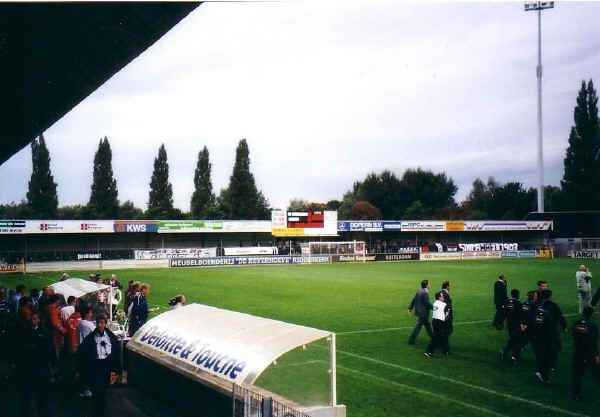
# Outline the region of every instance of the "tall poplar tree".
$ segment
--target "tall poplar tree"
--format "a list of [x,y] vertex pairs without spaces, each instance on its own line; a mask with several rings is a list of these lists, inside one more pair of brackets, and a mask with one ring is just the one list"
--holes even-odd
[[241,139],[236,150],[236,158],[228,189],[222,190],[219,199],[221,210],[225,218],[236,219],[268,219],[270,215],[268,202],[262,193],[257,189],[254,177],[250,171],[250,166],[249,149],[246,139]]
[[112,152],[107,137],[105,137],[99,141],[98,149],[94,157],[93,180],[91,187],[91,194],[88,204],[91,216],[101,219],[114,219],[118,217],[119,209],[118,192],[116,180],[113,175],[112,164]]
[[211,164],[209,158],[209,151],[205,145],[204,148],[199,152],[197,164],[194,177],[194,182],[195,190],[192,195],[191,200],[191,216],[196,219],[209,219],[216,216],[216,199],[212,189],[211,174]]
[[164,144],[161,144],[157,156],[154,161],[154,169],[151,179],[147,215],[149,218],[164,219],[171,217],[174,213],[173,202],[173,195],[172,186],[169,180],[169,166],[167,160],[167,154]]
[[33,168],[31,177],[28,185],[27,200],[32,218],[47,219],[53,219],[57,217],[58,200],[57,195],[57,185],[54,181],[50,168],[50,156],[42,133],[39,138],[33,140],[31,144],[32,150],[32,162]]
[[569,143],[564,160],[564,176],[561,182],[564,195],[565,209],[583,210],[600,209],[600,126],[598,112],[598,97],[591,79],[587,84],[583,81],[577,97],[577,103],[574,110],[574,120],[575,124],[571,129],[569,137]]

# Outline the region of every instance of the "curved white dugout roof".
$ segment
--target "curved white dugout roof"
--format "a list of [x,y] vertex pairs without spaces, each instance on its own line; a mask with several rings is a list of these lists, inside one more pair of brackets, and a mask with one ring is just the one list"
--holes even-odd
[[100,290],[106,289],[110,289],[110,286],[104,284],[100,284],[79,278],[69,278],[69,279],[55,283],[48,287],[53,288],[56,294],[60,294],[64,296],[66,301],[70,295],[77,297],[78,298],[90,293],[94,293]]
[[126,347],[134,351],[180,373],[193,376],[206,381],[203,377],[208,374],[230,383],[238,383],[252,384],[265,369],[280,356],[297,347],[331,336],[332,332],[311,328],[200,304],[191,304],[180,308],[166,312],[150,320],[134,334]]

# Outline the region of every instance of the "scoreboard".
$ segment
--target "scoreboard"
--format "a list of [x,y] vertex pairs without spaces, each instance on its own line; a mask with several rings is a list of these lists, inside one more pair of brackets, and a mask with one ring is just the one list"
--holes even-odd
[[272,210],[272,234],[275,236],[337,236],[337,211],[294,211]]

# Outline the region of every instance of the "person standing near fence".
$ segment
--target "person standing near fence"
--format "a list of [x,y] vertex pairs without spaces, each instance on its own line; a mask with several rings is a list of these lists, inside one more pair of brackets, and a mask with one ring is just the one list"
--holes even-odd
[[413,298],[408,308],[409,317],[414,308],[414,310],[417,317],[417,322],[409,338],[408,342],[410,345],[414,345],[417,337],[422,327],[424,326],[430,338],[432,338],[433,334],[430,322],[429,321],[429,313],[433,308],[429,298],[428,289],[429,291],[429,284],[428,280],[423,280],[421,283],[421,289],[419,289]]
[[592,275],[588,268],[584,265],[580,265],[579,269],[576,273],[576,282],[578,294],[578,299],[579,313],[581,314],[584,308],[591,305],[592,296],[592,292],[591,281]]
[[150,287],[147,283],[141,284],[139,293],[137,293],[131,306],[130,322],[129,327],[129,336],[132,337],[136,331],[144,325],[148,317],[148,314],[156,311],[156,309],[149,309],[146,298],[149,292]]

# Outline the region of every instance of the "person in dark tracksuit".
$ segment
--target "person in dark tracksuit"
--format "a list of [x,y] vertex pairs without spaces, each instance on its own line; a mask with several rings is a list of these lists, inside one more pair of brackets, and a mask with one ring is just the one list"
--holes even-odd
[[450,336],[453,332],[453,322],[454,316],[453,312],[454,312],[452,300],[450,294],[450,282],[446,280],[442,284],[442,289],[441,293],[443,294],[444,298],[444,302],[448,305],[449,309],[449,313],[446,321],[447,331]]
[[503,305],[502,310],[504,313],[507,323],[509,339],[505,347],[500,351],[501,359],[503,359],[505,354],[510,351],[512,354],[511,358],[514,364],[519,360],[522,346],[521,316],[521,309],[522,305],[519,299],[520,294],[518,289],[513,289],[511,292],[511,298],[507,299]]
[[592,298],[591,302],[591,306],[594,307],[597,305],[598,301],[600,301],[600,287],[599,287],[596,292]]
[[553,333],[553,340],[552,355],[551,370],[555,371],[558,359],[558,355],[561,350],[561,331],[566,333],[568,329],[567,323],[559,306],[552,301],[552,291],[546,289],[542,294],[544,301],[545,308],[549,310],[554,320],[553,322],[555,327]]
[[573,327],[573,336],[575,349],[573,359],[573,366],[572,370],[573,374],[572,390],[574,399],[579,400],[582,398],[582,379],[587,369],[591,369],[597,379],[600,380],[600,373],[598,369],[598,364],[600,364],[600,356],[598,352],[598,327],[592,319],[593,310],[590,306],[583,309],[583,315],[582,319],[576,322]]
[[522,303],[521,308],[520,318],[521,322],[520,329],[521,327],[521,346],[520,351],[531,341],[533,318],[534,318],[537,301],[537,294],[535,290],[527,292],[528,300]]
[[429,290],[429,284],[428,280],[423,280],[421,283],[421,289],[419,289],[413,298],[408,308],[408,314],[410,315],[414,308],[414,310],[417,317],[417,322],[409,338],[408,343],[413,345],[422,327],[424,326],[430,338],[434,337],[433,336],[431,325],[429,321],[429,313],[433,308],[433,307],[429,299],[428,288]]
[[494,303],[496,308],[496,312],[492,324],[492,326],[497,328],[498,330],[502,330],[504,319],[506,318],[505,314],[503,310],[504,305],[508,298],[507,293],[507,285],[505,276],[502,274],[500,274],[497,281],[494,284]]
[[431,340],[424,353],[426,357],[431,358],[437,347],[440,348],[445,355],[449,355],[449,338],[450,334],[449,329],[449,318],[451,314],[451,306],[445,302],[444,294],[442,291],[435,294],[436,300],[433,305],[432,321],[433,327],[433,337]]

